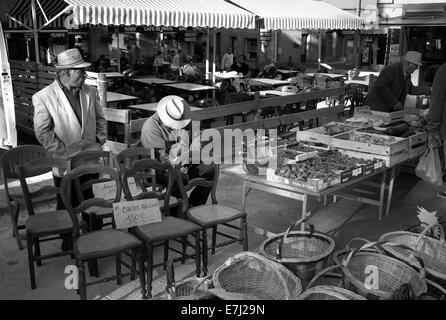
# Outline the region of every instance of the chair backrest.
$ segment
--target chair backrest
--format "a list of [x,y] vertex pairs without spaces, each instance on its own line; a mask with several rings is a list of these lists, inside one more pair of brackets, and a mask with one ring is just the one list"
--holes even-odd
[[[174,169],[168,162],[162,163],[154,159],[144,159],[140,160],[135,160],[130,168],[124,168],[121,176],[122,178],[122,183],[125,199],[128,201],[146,199],[153,199],[164,200],[164,215],[169,215],[169,203],[174,181],[175,180]],[[156,185],[157,175],[162,179],[167,179],[167,187],[162,191],[152,187],[150,191],[149,191],[144,183],[139,184],[141,191],[138,195],[132,195],[129,186],[128,178],[133,177],[137,181],[143,181],[146,179],[151,179]]]
[[53,168],[58,168],[58,170],[62,170],[62,172],[70,170],[70,161],[62,159],[54,158],[36,159],[19,166],[18,169],[20,182],[26,205],[29,216],[35,214],[34,210],[33,199],[38,197],[45,196],[55,195],[60,193],[60,188],[50,185],[46,185],[38,187],[31,192],[28,185],[27,178],[38,176],[44,174],[53,170]]
[[[122,189],[120,175],[116,170],[108,166],[96,165],[84,165],[73,169],[63,176],[60,188],[61,197],[65,207],[70,214],[73,224],[73,236],[76,237],[80,235],[80,227],[78,217],[78,215],[90,208],[95,207],[108,208],[112,208],[113,203],[121,201]],[[89,199],[83,199],[82,190],[90,189],[94,184],[113,181],[116,192],[114,199],[110,200],[96,197]],[[78,207],[73,207],[71,196],[71,189],[73,185],[76,189],[78,198],[80,199]],[[97,178],[92,178],[81,184],[79,179],[85,175],[95,175]]]
[[43,146],[35,145],[24,145],[9,150],[2,155],[1,160],[3,175],[6,184],[8,179],[18,179],[19,177],[18,167],[32,160],[45,158],[49,158],[52,156],[46,150]]
[[188,196],[187,192],[194,188],[194,187],[199,186],[211,188],[211,199],[213,204],[217,204],[216,193],[216,189],[218,181],[219,173],[219,164],[213,164],[214,170],[214,175],[212,180],[207,180],[203,178],[195,178],[188,181],[187,184],[184,184],[183,175],[180,169],[180,165],[175,166],[175,176],[177,184],[181,194],[183,211],[187,210],[189,207],[189,203]]
[[[121,175],[122,176],[125,169],[132,168],[134,162],[138,160],[147,159],[156,159],[155,154],[155,149],[151,149],[143,147],[133,147],[126,149],[116,155],[117,168]],[[135,177],[136,184],[142,184],[146,185],[148,180],[152,186],[152,188],[156,188],[156,177],[147,177],[144,179],[140,179]]]
[[111,167],[114,167],[113,155],[112,151],[94,150],[87,150],[89,151],[84,151],[77,154],[71,158],[71,164],[72,168],[76,168],[76,167],[88,164],[95,165],[93,164],[98,164]]

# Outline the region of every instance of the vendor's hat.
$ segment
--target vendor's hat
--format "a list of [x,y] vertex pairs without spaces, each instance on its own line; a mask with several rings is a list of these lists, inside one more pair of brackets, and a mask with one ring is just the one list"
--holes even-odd
[[405,54],[404,59],[405,60],[412,63],[417,65],[420,66],[422,65],[422,55],[420,52],[416,51],[409,51]]
[[185,127],[190,123],[191,119],[191,113],[190,108],[187,102],[182,98],[178,96],[173,95],[169,95],[161,99],[158,103],[157,112],[162,122],[169,127],[175,129],[181,129]]
[[72,48],[74,49],[69,49],[62,52],[57,55],[57,61],[56,68],[61,69],[73,69],[84,68],[88,67],[92,64],[84,61],[80,52],[77,48]]

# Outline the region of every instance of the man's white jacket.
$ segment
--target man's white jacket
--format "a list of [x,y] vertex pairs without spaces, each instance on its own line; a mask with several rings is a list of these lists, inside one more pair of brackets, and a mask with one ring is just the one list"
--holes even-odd
[[82,127],[79,123],[68,99],[56,79],[53,83],[33,95],[32,99],[34,107],[34,129],[36,137],[43,146],[56,157],[66,159],[68,159],[82,151],[91,150],[101,150],[101,145],[96,140],[105,141],[106,135],[106,121],[104,117],[103,111],[99,104],[99,97],[96,88],[84,84],[80,90],[80,100],[82,115]]

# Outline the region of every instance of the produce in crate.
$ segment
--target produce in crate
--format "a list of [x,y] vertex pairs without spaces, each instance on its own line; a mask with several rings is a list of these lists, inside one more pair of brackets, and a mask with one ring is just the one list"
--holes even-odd
[[341,123],[334,122],[331,122],[324,124],[323,127],[325,131],[325,134],[327,134],[331,136],[335,135],[356,129],[357,127]]
[[358,134],[354,132],[345,135],[337,138],[346,140],[364,143],[377,145],[388,146],[397,141],[395,137],[387,136],[383,136],[379,137],[375,135],[363,134]]

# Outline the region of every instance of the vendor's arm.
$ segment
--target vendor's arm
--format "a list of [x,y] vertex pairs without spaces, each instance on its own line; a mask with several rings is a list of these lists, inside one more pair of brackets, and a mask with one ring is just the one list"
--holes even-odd
[[37,139],[46,150],[50,152],[57,153],[64,153],[66,148],[64,144],[57,136],[54,131],[54,125],[53,120],[45,104],[41,101],[39,97],[33,96],[34,116],[33,120],[34,124],[34,128],[35,134]]

